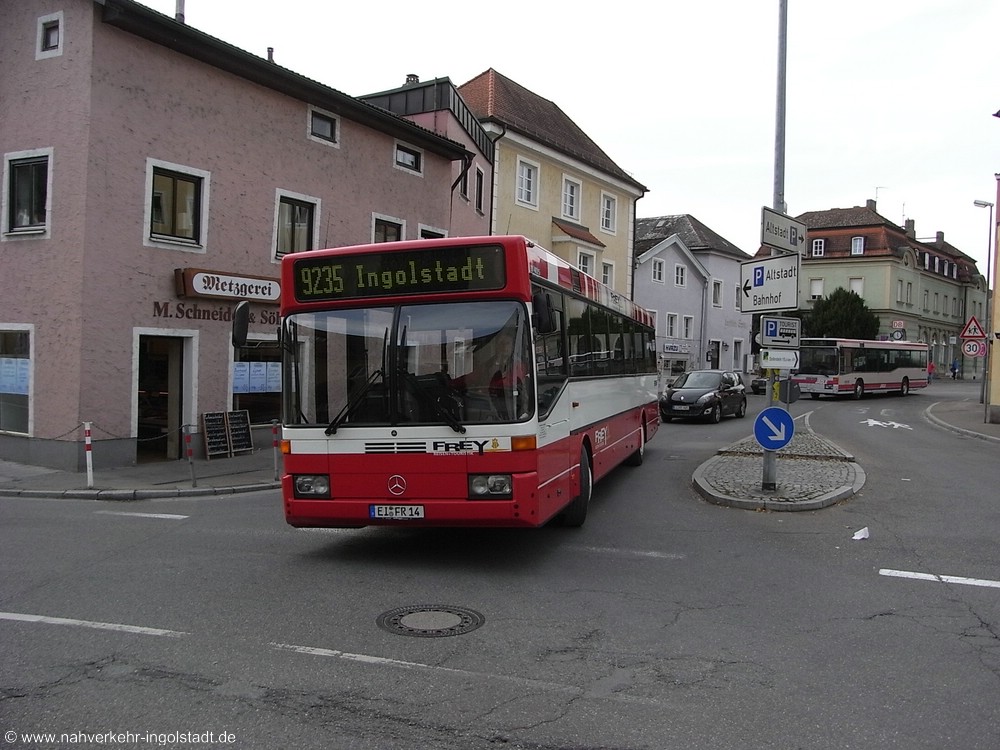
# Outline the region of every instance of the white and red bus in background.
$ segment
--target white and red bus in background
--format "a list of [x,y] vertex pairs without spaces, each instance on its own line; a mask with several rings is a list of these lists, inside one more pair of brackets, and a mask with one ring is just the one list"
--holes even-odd
[[[555,519],[577,527],[585,520],[594,482],[622,463],[638,465],[659,424],[652,314],[522,236],[488,236],[394,242],[288,254],[281,261],[281,298],[283,498],[286,521],[295,527],[357,527],[381,525],[534,527]],[[245,337],[246,307],[234,324],[234,342]]]
[[800,357],[799,367],[792,372],[792,380],[799,385],[801,393],[809,393],[815,399],[822,395],[862,397],[865,393],[896,392],[906,396],[911,389],[927,387],[928,383],[928,344],[915,342],[826,338],[801,338],[799,351]]

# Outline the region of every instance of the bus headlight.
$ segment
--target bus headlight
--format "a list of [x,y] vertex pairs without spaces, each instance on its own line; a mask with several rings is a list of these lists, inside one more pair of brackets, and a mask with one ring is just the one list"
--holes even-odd
[[328,475],[293,475],[293,482],[296,497],[309,498],[330,498],[330,481]]
[[469,499],[508,499],[512,497],[512,474],[482,474],[480,475],[469,475]]

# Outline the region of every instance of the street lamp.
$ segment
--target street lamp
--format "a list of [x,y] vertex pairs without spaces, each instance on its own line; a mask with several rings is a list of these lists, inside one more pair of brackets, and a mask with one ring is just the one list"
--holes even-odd
[[990,369],[991,335],[992,321],[990,307],[991,291],[990,287],[991,279],[991,263],[994,250],[992,240],[993,216],[994,203],[982,200],[974,200],[974,205],[978,207],[989,207],[988,245],[986,283],[986,293],[985,312],[986,352],[984,368],[984,375],[981,386],[981,401],[984,405],[985,410],[984,417],[984,422],[989,423],[989,411],[988,384]]

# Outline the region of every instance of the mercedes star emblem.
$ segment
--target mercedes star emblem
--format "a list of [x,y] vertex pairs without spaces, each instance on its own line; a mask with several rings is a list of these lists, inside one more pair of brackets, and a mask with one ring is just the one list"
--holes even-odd
[[395,496],[402,495],[406,489],[406,480],[400,475],[396,474],[391,476],[388,481],[388,488],[390,493]]

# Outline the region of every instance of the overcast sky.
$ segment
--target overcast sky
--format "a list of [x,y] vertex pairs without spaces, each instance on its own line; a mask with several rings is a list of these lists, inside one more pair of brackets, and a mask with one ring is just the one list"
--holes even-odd
[[[332,2],[325,0],[184,0],[185,23],[264,58],[273,46],[275,63],[353,96],[396,88],[410,72],[425,80],[446,76],[459,86],[490,67],[559,106],[622,168],[649,189],[638,203],[639,217],[690,213],[751,255],[759,245],[761,206],[773,206],[779,0],[619,0],[611,5],[514,0],[499,4],[439,0],[431,5],[391,0]],[[879,213],[898,224],[913,218],[919,239],[943,231],[947,241],[977,260],[984,275],[990,239],[990,210],[973,206],[975,198],[996,203],[1000,155],[1000,66],[1000,3],[995,0],[788,0],[786,141],[784,191],[788,214],[855,206],[877,197]],[[150,7],[173,17],[178,0],[140,0]]]

